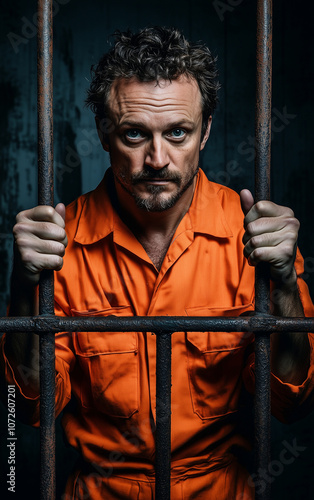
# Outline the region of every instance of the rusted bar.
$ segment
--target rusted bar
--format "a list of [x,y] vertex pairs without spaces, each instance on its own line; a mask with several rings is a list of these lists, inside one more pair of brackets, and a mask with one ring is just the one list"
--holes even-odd
[[[52,0],[38,0],[38,40],[37,63],[38,87],[38,203],[45,205],[53,205],[53,84],[52,61],[53,46],[52,25]],[[40,336],[40,492],[41,500],[55,500],[55,337],[53,332],[43,332]],[[41,275],[39,290],[39,315],[54,315],[54,296],[53,275],[52,271],[44,271]]]
[[170,500],[170,481],[171,459],[171,333],[160,332],[157,334],[156,345],[157,349],[156,356],[156,452],[155,469],[156,485],[155,490],[156,496],[156,500]]
[[106,331],[110,332],[143,331],[156,331],[158,336],[160,331],[171,333],[181,331],[202,332],[210,331],[217,332],[223,331],[232,332],[239,332],[240,335],[252,332],[264,332],[269,334],[275,331],[298,332],[314,332],[314,317],[300,318],[288,318],[268,316],[215,317],[157,316],[117,317],[113,316],[107,317],[60,317],[56,316],[46,317],[34,316],[36,317],[6,317],[0,318],[0,330],[10,333],[16,331],[43,332],[50,331],[54,332],[63,331],[86,331],[93,332]]
[[[256,139],[255,148],[256,152],[255,163],[255,201],[268,200],[270,195],[270,160],[271,126],[272,41],[272,0],[257,0],[257,46],[256,107],[255,130]],[[255,439],[256,471],[259,482],[261,472],[267,470],[270,462],[270,341],[270,336],[262,333],[255,336],[255,371],[256,379],[255,402]],[[257,266],[255,277],[256,282],[255,289],[255,308],[258,315],[269,314],[269,301],[270,297],[269,286],[269,272],[267,264]],[[256,488],[255,499],[266,500],[270,498],[270,483],[263,480],[264,488]]]

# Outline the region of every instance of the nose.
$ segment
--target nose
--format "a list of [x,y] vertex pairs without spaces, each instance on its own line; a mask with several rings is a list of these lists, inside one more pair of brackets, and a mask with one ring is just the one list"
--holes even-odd
[[150,141],[146,155],[145,160],[145,164],[157,170],[164,168],[166,166],[168,166],[170,161],[168,155],[166,144],[162,144],[164,143],[161,137],[159,138],[154,138]]

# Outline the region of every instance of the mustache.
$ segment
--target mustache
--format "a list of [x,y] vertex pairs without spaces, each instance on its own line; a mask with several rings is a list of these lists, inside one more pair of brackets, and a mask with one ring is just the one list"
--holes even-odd
[[133,174],[131,178],[132,185],[135,185],[143,181],[153,179],[158,180],[162,180],[166,179],[179,184],[181,183],[181,178],[180,174],[173,173],[169,172],[169,168],[165,167],[159,170],[155,170],[154,168],[148,166],[144,166],[144,171],[136,174]]

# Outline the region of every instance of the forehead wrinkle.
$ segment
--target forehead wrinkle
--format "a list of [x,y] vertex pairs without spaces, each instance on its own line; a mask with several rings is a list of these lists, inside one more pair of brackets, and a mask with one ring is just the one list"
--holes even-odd
[[160,125],[165,125],[169,122],[174,123],[172,122],[189,121],[189,122],[198,121],[201,117],[201,112],[198,117],[194,116],[194,112],[187,106],[180,106],[168,104],[170,105],[160,107],[156,107],[148,105],[136,106],[131,106],[116,108],[113,112],[118,127],[126,121],[131,121],[135,123],[142,123],[151,126],[154,121],[154,116],[160,116],[161,120]]
[[129,96],[125,99],[117,100],[114,107],[118,108],[120,112],[125,112],[129,110],[140,109],[148,111],[152,109],[155,111],[159,109],[164,110],[170,110],[170,111],[179,107],[179,109],[184,108],[189,108],[191,103],[188,99],[176,99],[172,97],[160,99],[155,99],[152,97],[140,97],[136,99],[131,100]]
[[114,85],[111,89],[111,112],[114,116],[115,120],[120,123],[123,118],[134,114],[139,115],[146,112],[156,114],[158,114],[170,112],[185,116],[191,119],[195,112],[195,99],[199,99],[200,109],[200,113],[202,110],[201,101],[201,97],[198,86],[196,82],[189,82],[190,91],[187,98],[180,91],[179,87],[179,96],[175,94],[171,85],[161,88],[157,86],[147,88],[146,84],[140,84],[138,88],[132,88],[132,82],[125,82],[121,84]]
[[176,101],[179,103],[183,102],[190,103],[189,99],[184,97],[178,98],[172,94],[168,96],[164,94],[160,95],[156,94],[144,93],[143,90],[139,96],[139,92],[133,92],[123,93],[119,100],[117,95],[117,102],[124,103],[131,103],[152,102],[157,105],[164,102],[171,101]]
[[190,125],[195,121],[192,116],[188,109],[184,110],[181,107],[179,111],[177,108],[172,109],[170,108],[166,110],[164,109],[153,109],[145,110],[144,114],[138,107],[133,111],[130,109],[116,116],[118,126],[123,125],[124,122],[134,122],[134,124],[146,124],[146,126],[152,126],[153,122],[157,125],[151,116],[151,114],[154,116],[160,116],[159,125],[161,126],[165,126],[172,123],[189,122]]

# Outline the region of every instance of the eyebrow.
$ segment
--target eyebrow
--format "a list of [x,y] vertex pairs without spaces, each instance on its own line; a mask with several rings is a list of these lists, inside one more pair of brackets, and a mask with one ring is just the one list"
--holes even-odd
[[[195,127],[195,123],[191,121],[187,120],[180,120],[166,125],[166,129],[173,129],[177,127],[189,127],[193,128]],[[141,128],[145,129],[149,128],[145,123],[141,122],[127,120],[120,123],[118,126],[120,128],[127,126],[134,128]]]

